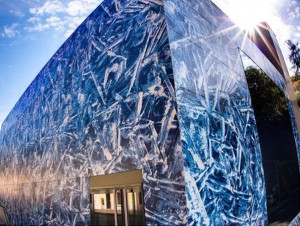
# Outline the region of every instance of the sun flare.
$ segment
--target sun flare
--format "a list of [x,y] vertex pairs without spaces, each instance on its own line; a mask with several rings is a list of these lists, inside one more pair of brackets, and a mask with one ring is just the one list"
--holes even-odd
[[277,0],[213,0],[213,2],[225,11],[226,14],[243,30],[247,30],[251,29],[261,22],[268,21],[273,12],[270,10],[270,6],[276,4]]

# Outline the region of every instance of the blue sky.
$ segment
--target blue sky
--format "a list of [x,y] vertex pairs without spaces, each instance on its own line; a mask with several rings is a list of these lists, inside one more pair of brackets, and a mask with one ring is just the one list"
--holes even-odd
[[[34,78],[55,52],[76,28],[103,0],[0,0],[0,126],[10,111]],[[230,16],[231,16],[237,21],[253,18],[267,21],[275,33],[283,50],[285,57],[287,57],[287,47],[284,42],[288,39],[296,41],[300,41],[300,0],[212,0],[218,5]]]
[[61,1],[55,0],[0,0],[0,126],[10,111],[26,89],[35,77],[55,52],[84,19],[103,1],[101,0],[65,0]]

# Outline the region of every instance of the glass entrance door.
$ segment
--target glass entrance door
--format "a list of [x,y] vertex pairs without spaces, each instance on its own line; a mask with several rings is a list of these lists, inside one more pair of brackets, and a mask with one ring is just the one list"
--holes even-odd
[[131,186],[133,187],[111,188],[102,189],[91,191],[91,215],[92,225],[126,226],[131,225],[144,225],[143,198],[141,186]]
[[115,224],[115,197],[115,193],[114,189],[107,189],[99,191],[97,193],[91,194],[92,198],[92,208],[93,206],[92,222],[96,223],[92,225],[103,225],[114,226]]
[[131,187],[133,188],[129,188],[125,189],[126,193],[127,209],[127,211],[128,225],[141,225],[141,222],[143,222],[143,210],[142,195],[141,188],[139,187]]
[[124,189],[117,189],[115,190],[116,204],[116,218],[117,223],[116,225],[120,226],[124,226],[126,225],[125,212],[125,208],[124,208],[126,201],[124,198]]

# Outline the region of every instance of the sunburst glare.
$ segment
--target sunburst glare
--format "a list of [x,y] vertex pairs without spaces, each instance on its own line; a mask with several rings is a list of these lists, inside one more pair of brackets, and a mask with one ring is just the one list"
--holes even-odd
[[222,8],[225,12],[242,30],[246,30],[251,29],[256,25],[261,22],[266,21],[275,13],[271,10],[275,7],[270,7],[278,3],[279,0],[222,0],[213,0],[218,6]]

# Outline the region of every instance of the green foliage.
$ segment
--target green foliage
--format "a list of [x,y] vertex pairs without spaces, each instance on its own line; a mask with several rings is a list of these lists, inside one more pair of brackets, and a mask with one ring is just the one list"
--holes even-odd
[[292,82],[298,81],[298,80],[295,75],[291,76],[290,77],[290,78]]
[[293,81],[293,87],[295,91],[300,91],[300,80],[295,80],[297,81]]
[[293,85],[294,91],[295,89],[295,95],[299,108],[300,106],[300,78],[298,78],[295,76],[291,76],[291,80]]
[[254,106],[255,115],[257,120],[265,121],[278,119],[287,113],[287,109],[286,98],[284,94],[277,86],[262,70],[252,67],[248,67],[245,71],[251,96],[252,105]]

